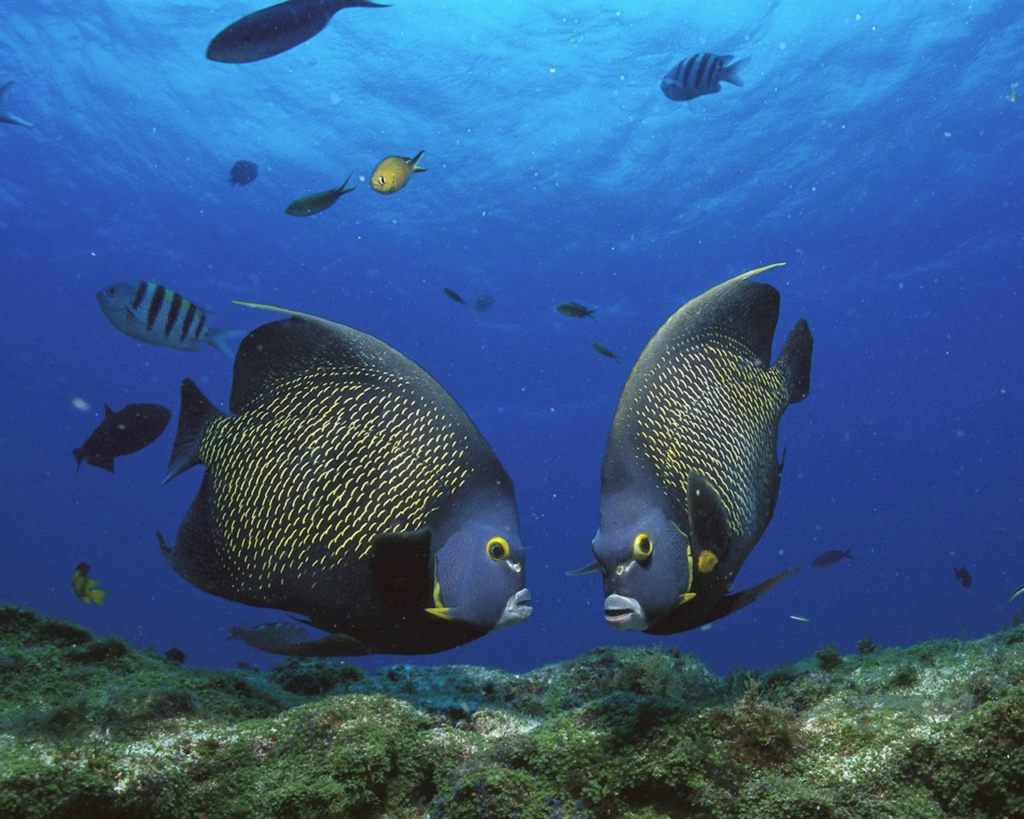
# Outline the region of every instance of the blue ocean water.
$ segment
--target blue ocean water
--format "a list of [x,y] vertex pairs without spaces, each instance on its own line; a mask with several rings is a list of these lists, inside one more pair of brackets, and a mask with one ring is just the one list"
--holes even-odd
[[[762,668],[802,658],[831,641],[848,653],[865,634],[884,646],[984,634],[1006,626],[1022,605],[1007,598],[1024,580],[1024,307],[1024,97],[1018,102],[1024,10],[1015,0],[663,3],[623,0],[617,4],[395,0],[393,8],[343,10],[318,37],[282,55],[250,65],[223,65],[203,57],[209,38],[260,3],[179,0],[95,1],[85,8],[51,0],[31,0],[6,9],[0,33],[0,83],[15,80],[5,104],[35,128],[0,125],[0,247],[4,391],[0,468],[3,544],[0,602],[22,605],[160,650],[178,646],[195,665],[277,662],[226,637],[230,625],[263,623],[276,614],[207,596],[176,576],[157,549],[156,530],[172,536],[199,486],[201,468],[160,487],[174,435],[117,462],[115,475],[75,463],[70,454],[100,421],[104,406],[156,401],[177,412],[179,383],[190,376],[223,408],[230,392],[232,362],[209,347],[195,355],[136,342],[114,329],[97,308],[94,291],[123,279],[154,279],[213,311],[215,325],[250,330],[271,317],[230,303],[243,298],[309,311],[376,335],[420,363],[456,397],[492,444],[515,482],[535,613],[530,621],[417,663],[479,663],[522,671],[603,645],[670,645],[696,655],[716,670]],[[701,630],[667,637],[617,633],[604,623],[599,578],[565,576],[591,559],[603,445],[631,363],[663,321],[685,301],[734,274],[780,260],[788,264],[762,276],[783,294],[778,344],[797,318],[806,317],[815,335],[811,395],[781,422],[786,464],[776,516],[737,580],[741,589],[830,549],[852,549],[856,560],[795,574],[747,609]],[[658,82],[679,60],[699,50],[748,57],[743,86],[685,103],[667,101]],[[373,194],[366,179],[380,157],[422,150],[425,172],[392,197]],[[293,198],[339,185],[351,171],[360,188],[317,217],[296,220],[283,212]],[[109,593],[104,607],[82,606],[68,581],[81,560]],[[260,176],[245,188],[228,185],[229,168],[240,158],[258,163]],[[567,299],[598,307],[595,321],[564,318],[553,308]],[[495,300],[485,313],[446,299],[443,288]],[[595,340],[617,352],[621,365],[594,352]],[[961,565],[974,576],[968,589],[953,576]],[[357,659],[367,668],[404,658]]]

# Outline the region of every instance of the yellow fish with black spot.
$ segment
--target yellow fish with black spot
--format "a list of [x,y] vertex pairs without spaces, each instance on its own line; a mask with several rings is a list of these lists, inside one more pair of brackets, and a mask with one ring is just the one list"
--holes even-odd
[[773,286],[750,281],[751,276],[778,265],[769,265],[733,278],[685,304],[657,332],[638,359],[620,399],[603,461],[599,530],[591,546],[597,562],[586,569],[603,573],[606,622],[617,628],[666,635],[702,626],[746,606],[796,569],[789,569],[745,591],[729,593],[734,579],[771,520],[777,500],[781,470],[777,452],[778,425],[785,408],[809,395],[812,337],[805,319],[797,321],[774,364],[769,362],[781,297]]
[[410,159],[398,156],[388,156],[377,165],[371,176],[371,187],[376,191],[383,194],[392,194],[405,186],[413,173],[426,171],[428,169],[418,166],[418,161],[426,151],[422,150]]
[[258,327],[244,339],[236,356],[229,417],[218,410],[189,379],[183,383],[180,424],[166,481],[199,463],[207,467],[199,493],[179,529],[173,550],[157,537],[172,568],[201,590],[244,604],[284,610],[328,634],[319,639],[293,623],[233,629],[231,635],[270,653],[305,656],[433,653],[457,646],[530,616],[529,595],[524,582],[524,559],[512,482],[490,446],[455,400],[421,368],[377,338],[311,315],[269,308],[293,317]]
[[98,605],[103,605],[107,592],[98,588],[98,581],[89,577],[90,566],[82,561],[76,568],[71,580],[71,585],[77,597],[85,604],[94,603]]

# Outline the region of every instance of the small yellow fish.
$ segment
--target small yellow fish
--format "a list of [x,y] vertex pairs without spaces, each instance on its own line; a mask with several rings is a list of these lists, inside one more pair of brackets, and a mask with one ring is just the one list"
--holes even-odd
[[78,565],[71,579],[72,588],[81,601],[86,604],[91,603],[102,605],[107,592],[98,588],[98,581],[87,576],[90,568],[84,561]]
[[391,194],[404,187],[414,172],[420,172],[428,170],[417,165],[424,152],[423,149],[411,159],[398,156],[388,156],[379,163],[374,170],[371,177],[371,185],[374,190],[383,194]]

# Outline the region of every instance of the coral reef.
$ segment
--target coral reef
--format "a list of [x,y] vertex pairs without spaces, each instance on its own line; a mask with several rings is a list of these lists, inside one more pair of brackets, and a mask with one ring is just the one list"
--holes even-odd
[[764,673],[734,673],[722,679],[676,649],[598,649],[570,662],[518,675],[483,668],[394,665],[373,675],[334,660],[288,660],[270,671],[201,669],[12,606],[0,609],[0,816],[20,819],[84,817],[366,819],[623,819],[803,817],[1009,817],[1024,813],[1024,626],[971,642],[936,642],[889,650],[864,641],[858,653],[842,657],[833,645],[801,663]]

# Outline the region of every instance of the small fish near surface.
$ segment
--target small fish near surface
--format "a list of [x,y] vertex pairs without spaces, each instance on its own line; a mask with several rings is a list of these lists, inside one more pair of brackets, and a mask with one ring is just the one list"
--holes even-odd
[[82,561],[77,567],[72,576],[71,583],[72,588],[77,597],[85,604],[93,603],[97,605],[103,605],[107,592],[98,588],[98,580],[89,577],[90,566]]
[[557,311],[564,316],[576,318],[581,318],[588,317],[593,318],[597,308],[589,308],[577,302],[565,302],[557,306]]
[[376,191],[382,194],[391,194],[403,188],[414,173],[419,172],[424,172],[428,169],[418,166],[418,161],[426,151],[422,150],[411,158],[396,156],[388,156],[377,165],[371,176],[371,187]]
[[845,550],[828,550],[822,553],[813,559],[810,564],[812,568],[823,568],[834,565],[844,559],[856,560],[852,555],[852,548]]
[[199,493],[179,529],[173,550],[157,535],[165,556],[180,575],[202,590],[244,604],[288,611],[328,634],[319,638],[294,622],[233,629],[230,635],[269,653],[300,656],[336,656],[380,653],[423,654],[447,650],[530,616],[513,485],[492,449],[453,398],[421,368],[377,338],[314,316],[252,304],[293,316],[258,327],[244,339],[236,357],[229,416],[218,411],[187,378],[182,387],[182,411],[166,482],[198,463],[207,467]]
[[299,198],[286,207],[286,214],[298,217],[305,217],[314,215],[323,211],[330,207],[344,194],[354,191],[355,187],[346,187],[351,177],[351,173],[340,187]]
[[737,72],[749,62],[748,57],[731,64],[734,55],[719,56],[706,53],[697,53],[683,60],[672,69],[661,81],[661,89],[667,98],[674,101],[688,101],[701,96],[720,92],[722,80],[742,88],[743,82]]
[[465,305],[466,303],[465,299],[457,292],[451,288],[445,287],[443,290],[444,294],[450,299],[456,303]]
[[617,354],[616,354],[606,346],[598,342],[595,342],[590,345],[597,353],[618,363],[621,363]]
[[229,182],[233,185],[243,186],[247,185],[256,179],[258,175],[258,167],[256,163],[246,160],[238,160],[232,167],[230,171]]
[[954,568],[954,575],[964,588],[970,588],[973,582],[972,575],[966,566],[958,568]]
[[236,21],[217,34],[209,44],[206,54],[208,60],[233,64],[255,62],[283,53],[308,40],[323,30],[332,17],[340,10],[353,7],[384,8],[389,6],[364,0],[285,0],[287,1],[254,12]]
[[106,405],[103,420],[80,447],[74,449],[72,453],[79,469],[82,462],[114,473],[114,458],[134,453],[151,444],[162,434],[172,416],[170,410],[157,404],[133,403],[116,412]]
[[10,81],[0,86],[0,123],[12,124],[27,127],[33,127],[33,123],[27,121],[9,112],[5,105],[6,96],[14,82]]
[[159,284],[138,280],[120,282],[96,292],[96,297],[104,314],[115,327],[127,335],[138,340],[183,351],[198,352],[203,341],[229,357],[233,355],[226,343],[226,339],[239,334],[237,330],[212,328],[208,322],[208,313],[180,295]]
[[700,627],[743,608],[797,569],[790,568],[747,590],[732,593],[732,582],[769,523],[775,509],[781,472],[777,451],[778,424],[787,406],[803,400],[809,392],[812,338],[805,320],[797,321],[774,364],[769,363],[781,298],[774,287],[748,280],[771,265],[735,277],[683,305],[654,335],[634,366],[614,418],[602,466],[599,530],[591,546],[597,562],[586,569],[603,573],[606,621],[616,628],[665,635]]

